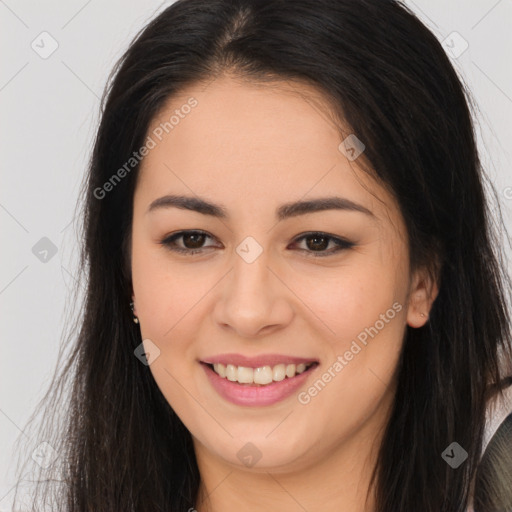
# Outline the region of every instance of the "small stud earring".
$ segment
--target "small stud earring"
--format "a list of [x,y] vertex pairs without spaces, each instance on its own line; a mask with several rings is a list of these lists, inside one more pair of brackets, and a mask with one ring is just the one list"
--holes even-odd
[[[133,319],[134,323],[138,324],[139,322],[139,320],[134,314]],[[130,305],[130,306],[133,313],[134,307],[134,302],[131,302]]]

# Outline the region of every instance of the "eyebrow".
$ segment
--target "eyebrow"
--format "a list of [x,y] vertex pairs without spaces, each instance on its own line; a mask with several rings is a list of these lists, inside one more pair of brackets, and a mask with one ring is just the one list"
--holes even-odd
[[[337,210],[354,211],[362,213],[375,219],[375,215],[370,210],[363,206],[346,198],[333,196],[329,197],[315,199],[304,201],[298,201],[282,204],[276,211],[276,218],[280,221],[293,217],[326,210]],[[159,209],[176,208],[193,211],[220,219],[229,220],[230,217],[227,210],[224,206],[196,197],[177,195],[166,195],[155,200],[151,203],[147,211],[149,213]]]

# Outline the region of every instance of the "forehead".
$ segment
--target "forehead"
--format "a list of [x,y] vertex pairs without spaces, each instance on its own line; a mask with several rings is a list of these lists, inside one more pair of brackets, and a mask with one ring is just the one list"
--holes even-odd
[[[223,203],[237,203],[254,210],[269,202],[277,204],[309,195],[314,196],[341,194],[363,204],[372,210],[390,206],[390,197],[358,167],[356,161],[349,161],[339,148],[343,137],[326,100],[312,87],[304,84],[285,82],[258,85],[240,82],[227,76],[205,85],[197,84],[170,98],[150,124],[148,134],[156,144],[144,158],[141,166],[138,189],[150,199],[168,193],[184,192],[224,199]],[[384,202],[376,201],[375,194]]]

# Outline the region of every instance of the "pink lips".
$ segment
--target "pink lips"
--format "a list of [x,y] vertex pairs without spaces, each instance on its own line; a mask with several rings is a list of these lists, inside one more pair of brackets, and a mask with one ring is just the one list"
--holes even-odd
[[[299,389],[306,381],[318,365],[314,364],[302,373],[288,379],[288,377],[281,381],[268,384],[263,386],[257,385],[241,384],[237,382],[233,382],[219,375],[205,362],[200,362],[213,388],[225,399],[232,403],[242,406],[264,406],[271,405],[287,398]],[[291,358],[287,358],[286,362],[298,364],[312,361],[310,360]],[[256,367],[268,365],[258,361],[255,365],[251,364],[245,363],[246,367]],[[269,367],[281,363],[279,362],[268,364]],[[211,362],[216,362],[212,357]],[[243,364],[236,364],[242,366]]]

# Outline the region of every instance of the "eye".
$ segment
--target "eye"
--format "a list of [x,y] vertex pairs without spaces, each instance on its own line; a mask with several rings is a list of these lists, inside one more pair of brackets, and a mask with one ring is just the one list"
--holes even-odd
[[[353,247],[355,243],[321,232],[313,232],[311,233],[305,234],[295,239],[295,243],[305,240],[306,242],[307,249],[299,249],[307,252],[308,256],[319,257],[326,257],[345,249],[349,249]],[[330,243],[334,244],[330,251],[325,251]]]
[[[166,238],[160,242],[163,245],[173,251],[186,254],[193,254],[202,252],[205,247],[202,247],[202,244],[206,238],[212,238],[204,232],[195,230],[191,231],[182,231],[174,234]],[[185,247],[177,247],[175,241],[181,238]]]
[[[355,245],[354,243],[322,232],[312,232],[302,235],[294,240],[294,244],[305,240],[307,248],[298,250],[304,251],[308,256],[319,257],[326,257],[345,249],[349,249]],[[208,246],[203,246],[205,240],[212,237],[206,233],[198,230],[191,230],[187,231],[180,231],[162,240],[160,244],[172,251],[190,255],[203,252],[205,249],[216,247],[212,245]],[[179,246],[176,242],[181,239],[183,246]],[[330,251],[326,251],[330,244],[333,244]]]

